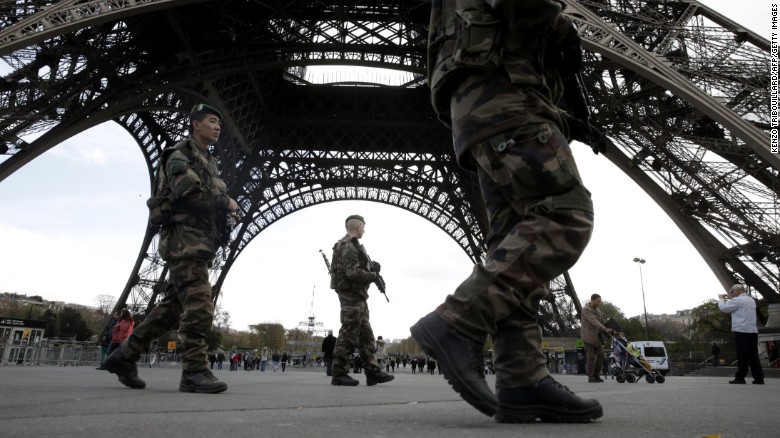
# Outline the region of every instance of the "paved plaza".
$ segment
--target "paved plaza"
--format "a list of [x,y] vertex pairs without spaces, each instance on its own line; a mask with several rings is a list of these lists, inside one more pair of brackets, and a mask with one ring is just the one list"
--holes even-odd
[[[131,436],[154,437],[390,437],[394,438],[463,437],[664,437],[692,438],[711,435],[724,437],[778,437],[777,418],[780,401],[780,379],[767,379],[766,385],[730,385],[727,377],[669,376],[664,384],[606,382],[599,384],[587,383],[585,376],[557,375],[557,379],[582,396],[597,398],[604,405],[605,416],[590,424],[498,424],[466,404],[439,375],[411,374],[409,368],[396,371],[394,382],[370,387],[365,386],[365,376],[358,374],[361,384],[356,387],[333,387],[321,368],[289,369],[285,372],[214,371],[229,385],[228,391],[218,395],[187,394],[178,392],[179,368],[142,368],[139,375],[148,382],[146,390],[132,390],[121,385],[113,375],[86,367],[0,366],[0,437],[118,437]],[[488,376],[489,383],[493,386],[494,376]]]

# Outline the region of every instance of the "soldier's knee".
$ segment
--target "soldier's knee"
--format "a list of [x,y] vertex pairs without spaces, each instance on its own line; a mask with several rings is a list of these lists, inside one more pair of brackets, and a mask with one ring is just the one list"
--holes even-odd
[[566,270],[574,265],[586,248],[591,236],[593,228],[593,215],[589,212],[572,209],[560,209],[547,216],[551,222],[550,227],[556,229],[550,233],[556,237],[552,240],[557,261],[560,269]]

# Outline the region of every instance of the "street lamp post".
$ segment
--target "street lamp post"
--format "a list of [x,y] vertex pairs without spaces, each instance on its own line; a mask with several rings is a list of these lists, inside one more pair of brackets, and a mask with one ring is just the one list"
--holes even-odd
[[649,327],[648,323],[646,306],[645,301],[645,296],[643,284],[642,268],[642,264],[646,262],[643,258],[635,257],[633,260],[634,262],[639,263],[640,279],[641,291],[642,289],[643,305],[645,322],[646,336],[646,340],[650,340],[649,337]]

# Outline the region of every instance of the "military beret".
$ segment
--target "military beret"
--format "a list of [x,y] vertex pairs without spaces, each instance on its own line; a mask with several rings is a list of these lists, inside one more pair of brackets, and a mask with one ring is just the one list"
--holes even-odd
[[207,104],[200,104],[194,105],[189,115],[190,119],[194,119],[198,116],[209,114],[217,115],[221,120],[223,118],[220,112],[215,108]]
[[364,223],[365,225],[365,221],[363,217],[359,215],[351,215],[345,219],[345,224],[351,220],[352,219],[356,219]]

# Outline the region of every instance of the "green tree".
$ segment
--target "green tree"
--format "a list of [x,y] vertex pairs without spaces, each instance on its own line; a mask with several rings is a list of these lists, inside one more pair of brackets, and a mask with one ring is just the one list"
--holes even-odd
[[59,318],[55,312],[50,309],[46,309],[42,317],[42,318],[46,323],[45,336],[49,338],[55,338],[60,337]]
[[392,353],[407,354],[412,354],[410,355],[418,354],[422,352],[422,350],[418,343],[411,337],[409,337],[404,339],[399,342],[392,345],[389,350],[385,350]]
[[[286,343],[284,349],[289,352],[303,352],[311,349],[310,342],[311,335],[305,331],[297,328],[287,330],[285,337]],[[318,346],[315,350],[319,350]]]
[[600,308],[606,322],[611,318],[621,329],[626,339],[633,341],[638,340],[676,340],[685,336],[685,328],[677,324],[670,324],[667,322],[658,322],[648,321],[648,326],[646,330],[645,325],[644,315],[627,318],[620,308],[608,301],[603,300]]
[[648,331],[649,333],[650,340],[656,339],[650,331],[651,325],[645,331],[644,316],[636,316],[627,319],[621,327],[626,338],[633,341],[644,340],[648,337]]
[[223,346],[223,336],[222,332],[216,329],[212,325],[206,333],[205,338],[209,351],[216,350]]
[[41,303],[43,299],[39,296],[26,297],[28,296],[14,293],[3,293],[0,297],[0,316],[24,319],[41,319],[44,313],[43,306],[35,303]]
[[60,337],[69,338],[74,338],[78,341],[83,341],[92,336],[92,332],[89,328],[86,322],[79,311],[69,307],[65,307],[58,314],[60,333]]
[[[419,344],[410,336],[398,342],[386,345],[386,353],[401,354],[406,354],[415,355],[424,353]],[[483,354],[493,349],[493,344],[492,337],[488,336],[483,347]]]
[[3,293],[0,297],[0,316],[12,318],[16,318],[16,312],[18,305],[17,301],[12,294],[8,293]]
[[664,322],[651,323],[651,333],[657,333],[662,341],[669,341],[682,342],[688,340],[689,336],[687,327],[680,321],[669,320]]
[[260,348],[266,346],[271,351],[277,350],[281,351],[285,345],[285,329],[281,324],[276,323],[265,322],[249,326],[252,335],[256,340],[255,347]]
[[690,335],[692,340],[703,343],[712,343],[710,342],[724,343],[731,340],[731,318],[729,314],[724,313],[718,308],[717,301],[713,300],[708,300],[701,305],[692,309],[692,323],[690,327]]
[[42,306],[28,303],[23,306],[22,311],[22,318],[32,320],[40,320],[42,317],[45,311]]
[[600,309],[605,321],[612,319],[622,328],[626,325],[628,320],[620,308],[608,301],[603,300],[599,308]]

